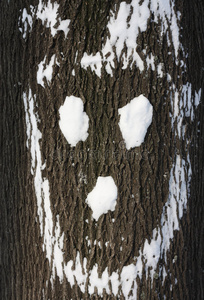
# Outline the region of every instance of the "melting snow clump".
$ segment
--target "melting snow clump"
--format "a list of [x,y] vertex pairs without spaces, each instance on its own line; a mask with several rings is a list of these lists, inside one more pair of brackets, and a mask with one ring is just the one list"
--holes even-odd
[[128,150],[133,147],[137,147],[141,145],[143,143],[147,130],[150,125],[152,121],[153,112],[153,108],[148,99],[142,95],[139,95],[141,96],[135,98],[128,104],[122,108],[118,110],[120,117],[119,126],[126,144],[126,147]]
[[110,175],[106,177],[98,177],[96,184],[96,185],[92,191],[88,195],[86,201],[88,205],[89,205],[93,212],[93,218],[97,221],[102,214],[106,214],[109,210],[114,211],[116,205],[117,193],[117,188],[113,179]]
[[80,141],[85,141],[88,136],[89,119],[87,114],[84,111],[84,107],[83,102],[80,98],[73,96],[69,96],[71,97],[66,97],[64,104],[60,107],[59,111],[60,117],[59,125],[62,132],[69,144],[73,147]]

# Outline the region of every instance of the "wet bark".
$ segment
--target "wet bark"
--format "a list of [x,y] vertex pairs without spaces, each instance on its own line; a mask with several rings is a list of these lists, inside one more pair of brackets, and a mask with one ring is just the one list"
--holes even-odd
[[[87,268],[89,272],[97,262],[100,275],[107,267],[110,274],[134,262],[146,239],[151,240],[153,229],[159,226],[163,207],[168,198],[170,173],[176,151],[186,157],[185,144],[177,139],[171,123],[171,103],[167,73],[172,77],[177,87],[186,82],[192,83],[193,90],[203,89],[204,48],[203,5],[200,1],[176,1],[182,16],[181,21],[184,48],[189,55],[187,59],[180,54],[179,58],[187,62],[187,71],[184,76],[175,62],[167,42],[167,37],[160,38],[160,26],[153,21],[153,16],[148,22],[148,30],[140,35],[137,52],[143,57],[144,44],[148,53],[153,53],[159,62],[165,63],[165,75],[161,78],[146,65],[142,76],[137,67],[122,69],[122,63],[116,60],[112,78],[103,67],[101,79],[90,69],[84,70],[80,64],[84,52],[95,54],[101,48],[103,36],[107,36],[107,25],[110,9],[118,9],[120,1],[60,1],[61,18],[73,20],[67,39],[61,31],[53,38],[49,29],[36,19],[32,30],[24,40],[19,30],[20,10],[31,5],[28,1],[9,2],[3,0],[0,4],[0,73],[1,87],[0,91],[1,107],[1,189],[0,229],[1,233],[0,256],[0,299],[123,299],[123,295],[107,295],[105,290],[101,298],[97,293],[90,296],[87,289],[83,294],[77,285],[71,286],[66,279],[61,283],[57,275],[52,286],[50,282],[51,268],[42,247],[43,242],[37,217],[37,208],[35,191],[31,169],[31,155],[26,147],[26,133],[25,112],[22,96],[30,88],[37,101],[36,109],[40,120],[38,127],[42,134],[40,143],[43,162],[47,163],[42,175],[49,179],[51,208],[55,225],[59,215],[61,231],[65,236],[64,249],[66,262],[76,259],[77,252],[88,261]],[[188,208],[180,223],[180,230],[176,232],[167,256],[167,261],[161,259],[159,266],[165,265],[169,272],[163,284],[156,276],[152,284],[150,278],[144,276],[142,281],[138,281],[138,299],[203,299],[203,263],[202,258],[203,234],[203,147],[204,129],[202,100],[193,123],[186,119],[187,126],[186,136],[191,140],[190,157],[193,171]],[[154,117],[143,144],[139,147],[127,151],[118,125],[119,119],[118,110],[141,93],[150,100],[154,110]],[[85,142],[79,142],[74,149],[70,147],[59,128],[59,109],[66,97],[72,95],[79,97],[84,101],[85,110],[89,117],[89,136]],[[117,209],[102,216],[97,223],[92,218],[91,210],[85,202],[86,196],[94,188],[98,176],[112,176],[118,188]],[[54,53],[60,65],[54,68],[51,84],[45,83],[45,88],[37,84],[36,73],[39,64],[47,55],[47,63]],[[91,247],[87,244],[86,236],[91,242]],[[176,256],[177,264],[172,261]]]

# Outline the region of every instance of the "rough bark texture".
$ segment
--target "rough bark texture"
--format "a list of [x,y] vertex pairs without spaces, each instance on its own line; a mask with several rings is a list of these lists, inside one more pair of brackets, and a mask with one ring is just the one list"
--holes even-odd
[[[29,7],[29,2],[0,1],[0,74],[1,86],[0,90],[1,108],[1,205],[0,230],[1,234],[0,253],[0,299],[99,299],[97,295],[82,294],[76,284],[72,289],[65,279],[61,284],[56,276],[52,289],[50,281],[50,267],[42,248],[42,240],[37,219],[36,199],[30,167],[30,155],[26,147],[26,130],[24,108],[21,94],[30,88],[37,97],[37,109],[41,122],[38,127],[42,133],[41,148],[46,165],[43,175],[49,179],[52,211],[55,221],[58,214],[61,228],[65,235],[64,251],[68,260],[75,260],[78,251],[88,259],[88,271],[97,262],[101,274],[107,266],[109,273],[120,269],[124,266],[134,262],[134,257],[138,255],[145,239],[151,239],[153,229],[158,226],[163,207],[168,198],[170,172],[176,149],[185,157],[185,146],[175,138],[170,116],[171,106],[168,91],[169,85],[166,75],[160,79],[150,68],[141,75],[136,67],[122,70],[121,64],[116,61],[112,77],[102,70],[102,78],[97,77],[90,69],[86,70],[81,68],[80,62],[84,52],[95,53],[101,48],[101,36],[107,36],[106,27],[110,10],[119,5],[119,1],[61,1],[62,18],[72,18],[72,26],[66,41],[62,32],[52,37],[48,28],[43,27],[40,21],[36,20],[34,28],[25,41],[18,29],[18,19],[22,8]],[[138,283],[138,299],[185,299],[203,299],[203,263],[202,259],[203,239],[203,181],[203,139],[204,135],[203,102],[196,113],[195,123],[187,125],[186,137],[191,137],[190,159],[192,163],[193,175],[191,183],[191,194],[188,204],[188,209],[181,222],[179,231],[175,233],[167,259],[169,272],[163,286],[161,280],[155,279],[152,286],[150,278]],[[203,88],[204,31],[203,22],[204,9],[201,1],[178,1],[177,5],[182,14],[183,42],[188,54],[188,78],[183,78],[180,69],[176,66],[165,37],[158,44],[160,26],[149,19],[148,30],[140,36],[138,52],[148,45],[147,51],[151,52],[158,58],[158,62],[165,62],[166,72],[174,78],[176,86],[188,81],[192,83],[194,89]],[[122,136],[118,124],[118,109],[140,94],[144,94],[150,100],[154,110],[153,122],[142,145],[129,151],[125,149]],[[82,98],[86,112],[90,118],[88,139],[84,142],[79,142],[74,149],[70,147],[59,128],[59,108],[69,94]],[[85,202],[86,196],[94,188],[98,176],[112,176],[118,188],[118,195],[116,210],[102,216],[97,223],[92,218],[91,210]],[[52,81],[49,87],[45,82],[45,89],[38,85],[35,77],[38,65],[47,54],[48,61],[55,53],[61,68],[55,67]],[[104,291],[103,299],[115,299],[113,295],[107,295]],[[172,257],[177,257],[177,264],[172,263]],[[86,235],[91,243],[91,247],[87,244]],[[71,75],[74,67],[76,76]],[[175,285],[175,277],[179,281]],[[165,264],[162,260],[159,265]],[[75,63],[77,49],[78,55]]]
[[[203,280],[203,249],[204,243],[203,239],[204,231],[204,224],[203,219],[204,209],[204,191],[203,187],[204,177],[204,163],[203,159],[204,139],[204,106],[203,95],[201,105],[197,112],[194,126],[189,126],[191,136],[192,136],[191,148],[190,152],[193,169],[193,175],[191,183],[191,196],[189,200],[188,210],[187,225],[184,231],[184,247],[187,258],[186,270],[189,299],[204,299]],[[184,45],[187,47],[189,55],[188,60],[188,71],[189,81],[192,82],[194,88],[202,87],[202,92],[204,89],[204,78],[203,74],[204,58],[204,41],[202,37],[204,32],[203,22],[204,8],[202,1],[197,1],[194,3],[189,3],[184,5],[184,23],[189,30],[184,35]],[[194,31],[193,35],[189,34]]]

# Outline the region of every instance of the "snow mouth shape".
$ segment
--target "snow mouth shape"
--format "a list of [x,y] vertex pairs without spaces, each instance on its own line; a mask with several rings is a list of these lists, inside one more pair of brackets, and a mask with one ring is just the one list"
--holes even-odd
[[113,179],[110,175],[106,177],[98,177],[96,184],[96,185],[93,190],[89,193],[87,197],[86,202],[92,210],[93,212],[93,218],[97,221],[102,214],[106,214],[109,210],[114,211],[116,204],[117,197],[118,191],[117,193],[117,188]]
[[151,104],[147,98],[141,95],[132,100],[129,104],[118,110],[120,117],[119,125],[124,141],[125,139],[126,147],[128,150],[133,147],[139,147],[144,141],[147,130],[150,125],[152,121],[153,112],[153,108]]

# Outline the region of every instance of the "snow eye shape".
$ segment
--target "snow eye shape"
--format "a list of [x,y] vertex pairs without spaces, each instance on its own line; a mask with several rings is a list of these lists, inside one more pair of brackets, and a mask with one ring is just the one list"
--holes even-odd
[[151,104],[147,98],[141,95],[131,100],[127,105],[126,105],[118,110],[120,117],[119,126],[124,140],[127,148],[129,150],[134,147],[139,147],[144,141],[147,130],[150,125],[152,121],[153,113],[153,108]]
[[75,147],[78,142],[80,141],[84,141],[88,138],[89,119],[88,115],[84,111],[84,105],[82,99],[74,96],[68,96],[70,97],[66,97],[64,104],[60,107],[59,112],[60,117],[59,124],[61,130],[68,143],[72,146],[70,147]]

